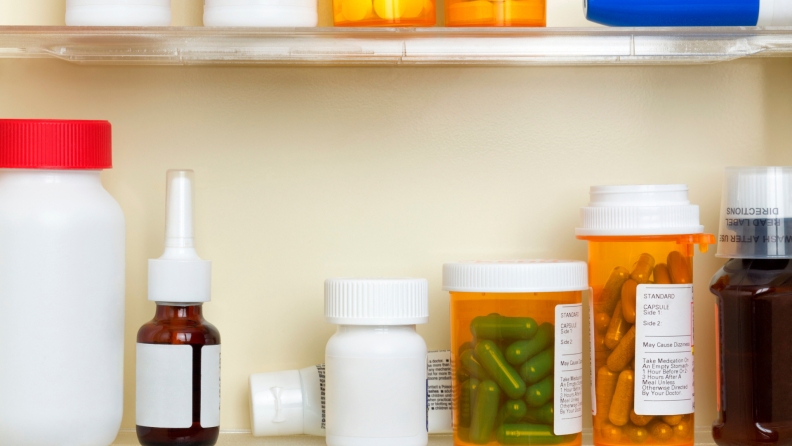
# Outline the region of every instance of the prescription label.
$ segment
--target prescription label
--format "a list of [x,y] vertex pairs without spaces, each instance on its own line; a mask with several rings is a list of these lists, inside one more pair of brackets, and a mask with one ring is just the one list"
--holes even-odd
[[583,331],[582,302],[581,304],[559,305],[555,307],[554,385],[554,435],[564,435],[582,432],[583,392],[582,384],[583,378]]
[[691,284],[642,284],[637,286],[636,299],[636,322],[635,381],[634,409],[638,415],[674,415],[694,413],[693,340],[693,289]]
[[427,358],[427,424],[428,432],[435,433],[451,433],[453,396],[452,387],[451,350],[446,350],[429,352]]

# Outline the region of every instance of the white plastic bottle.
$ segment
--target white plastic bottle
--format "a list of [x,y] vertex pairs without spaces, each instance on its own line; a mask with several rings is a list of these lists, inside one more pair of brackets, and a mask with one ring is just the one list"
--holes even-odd
[[111,167],[111,128],[107,121],[0,120],[0,340],[0,444],[11,446],[107,446],[114,441],[121,423],[123,404],[125,223],[121,207],[101,185],[101,170]]
[[66,0],[66,16],[65,21],[67,26],[169,26],[172,20],[171,15],[171,0]]
[[[254,374],[250,376],[250,412],[252,432],[254,436],[262,436],[309,435],[326,436],[325,398],[326,370],[325,363],[297,370],[288,370]],[[426,408],[429,434],[452,434],[452,374],[450,350],[430,351],[427,356],[427,393]]]
[[204,13],[204,26],[245,27],[316,27],[318,23],[318,13],[317,0],[205,0]]
[[427,351],[426,343],[416,331],[416,324],[428,323],[428,287],[426,279],[396,278],[335,278],[325,282],[325,316],[328,323],[338,324],[338,329],[328,342],[326,348],[326,441],[328,446],[424,446],[428,443],[426,401],[427,390],[426,373]]

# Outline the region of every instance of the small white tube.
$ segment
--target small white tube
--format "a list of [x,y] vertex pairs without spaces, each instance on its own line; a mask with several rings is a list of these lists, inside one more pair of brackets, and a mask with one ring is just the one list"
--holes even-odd
[[[255,374],[250,377],[251,394],[250,399],[251,428],[254,436],[275,436],[304,434],[318,436],[326,436],[325,425],[325,365],[321,364],[316,366],[295,370]],[[427,358],[427,425],[429,434],[444,434],[452,432],[452,371],[450,363],[451,354],[449,350],[429,352]]]

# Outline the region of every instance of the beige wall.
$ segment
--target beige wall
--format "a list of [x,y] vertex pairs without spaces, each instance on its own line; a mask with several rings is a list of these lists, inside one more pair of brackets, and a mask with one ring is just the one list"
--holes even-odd
[[[708,231],[716,233],[722,167],[729,165],[791,163],[792,61],[783,59],[743,61],[708,66],[576,68],[376,68],[110,67],[75,66],[61,61],[0,59],[0,118],[108,119],[113,123],[115,168],[104,173],[104,184],[122,205],[128,223],[126,398],[124,427],[134,427],[134,346],[136,329],[153,315],[154,305],[146,300],[146,260],[161,255],[164,226],[164,176],[167,168],[194,168],[198,175],[198,253],[214,262],[213,302],[205,306],[207,316],[223,335],[223,429],[248,429],[247,380],[250,373],[302,367],[322,362],[324,345],[335,328],[323,322],[322,285],[324,278],[342,275],[397,275],[426,277],[430,282],[430,324],[418,328],[432,350],[449,347],[448,295],[440,290],[442,262],[464,259],[586,257],[586,243],[574,240],[573,231],[590,185],[614,183],[688,183]],[[722,262],[711,253],[696,256],[697,424],[707,427],[715,413],[713,300],[707,290],[708,280]],[[31,0],[0,0],[3,14],[23,3],[43,3]]]

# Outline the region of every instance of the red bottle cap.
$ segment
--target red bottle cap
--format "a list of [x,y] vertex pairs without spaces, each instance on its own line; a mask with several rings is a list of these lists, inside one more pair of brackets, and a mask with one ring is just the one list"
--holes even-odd
[[0,168],[39,169],[75,169],[94,170],[112,168],[111,124],[107,121],[63,120],[26,120],[0,119]]

